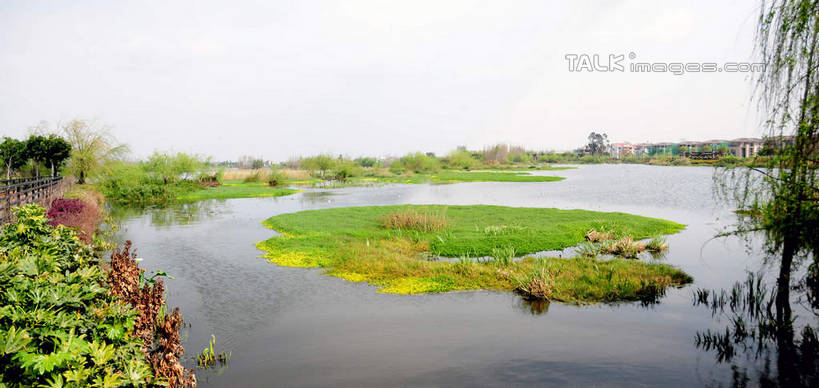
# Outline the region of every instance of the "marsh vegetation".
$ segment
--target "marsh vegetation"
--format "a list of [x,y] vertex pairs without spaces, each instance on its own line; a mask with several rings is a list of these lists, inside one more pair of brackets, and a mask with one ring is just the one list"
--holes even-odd
[[[494,206],[434,206],[430,205],[338,208],[285,214],[267,219],[265,225],[283,234],[259,243],[258,247],[266,251],[265,257],[272,263],[287,266],[325,268],[327,274],[358,282],[368,282],[379,287],[380,292],[404,294],[461,290],[492,289],[497,290],[534,289],[550,283],[549,299],[575,303],[610,302],[641,299],[652,289],[660,290],[669,286],[690,283],[691,277],[669,265],[622,259],[602,260],[594,258],[517,258],[522,255],[574,246],[584,240],[586,231],[606,225],[619,233],[639,238],[679,232],[684,226],[668,221],[617,213],[535,208],[513,208]],[[434,260],[435,257],[459,257],[459,261]]]

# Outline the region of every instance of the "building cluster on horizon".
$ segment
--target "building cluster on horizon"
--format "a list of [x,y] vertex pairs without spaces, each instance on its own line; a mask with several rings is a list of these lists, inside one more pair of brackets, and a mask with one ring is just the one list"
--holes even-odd
[[612,156],[619,158],[630,156],[648,156],[661,155],[684,156],[687,154],[695,152],[702,152],[726,154],[731,154],[736,157],[743,158],[757,156],[766,144],[766,139],[756,138],[738,138],[731,140],[725,140],[717,139],[705,141],[683,141],[674,143],[670,142],[648,143],[634,143],[624,142],[612,143],[610,146],[610,152]]

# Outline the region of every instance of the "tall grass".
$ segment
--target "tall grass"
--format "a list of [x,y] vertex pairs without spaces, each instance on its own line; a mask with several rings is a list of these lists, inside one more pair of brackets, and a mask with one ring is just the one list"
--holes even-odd
[[516,256],[516,249],[512,246],[506,246],[502,247],[497,247],[492,249],[492,256],[494,259],[494,263],[500,266],[509,267],[513,263]]
[[517,285],[514,290],[524,298],[528,300],[551,300],[554,291],[555,283],[554,278],[549,272],[545,265],[545,261],[541,259],[536,262],[532,271],[528,276],[516,279]]
[[244,183],[265,182],[268,178],[269,174],[267,171],[260,169],[255,169],[257,170],[252,170],[249,174],[244,177],[243,181]]
[[409,230],[415,230],[427,233],[432,232],[436,232],[444,230],[447,226],[448,222],[445,215],[446,209],[444,208],[443,212],[438,213],[427,210],[421,211],[414,209],[405,209],[395,212],[389,213],[379,217],[379,221],[386,229]]

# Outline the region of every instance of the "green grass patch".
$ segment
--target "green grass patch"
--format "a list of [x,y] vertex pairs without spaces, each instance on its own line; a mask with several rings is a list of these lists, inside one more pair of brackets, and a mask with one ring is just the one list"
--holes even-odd
[[299,192],[299,190],[279,187],[270,187],[267,183],[259,182],[244,182],[238,181],[227,181],[220,186],[216,187],[203,188],[199,190],[186,193],[179,195],[177,199],[186,201],[193,200],[216,199],[247,198],[285,196]]
[[[608,302],[643,299],[647,290],[662,290],[671,285],[680,285],[692,281],[689,276],[669,265],[621,259],[599,260],[594,258],[576,259],[535,259],[511,260],[511,256],[570,247],[584,241],[586,232],[592,229],[612,230],[638,238],[679,232],[685,226],[669,221],[626,214],[544,208],[520,208],[479,205],[472,206],[400,205],[324,209],[279,215],[264,221],[265,225],[283,234],[257,244],[270,262],[284,266],[324,268],[329,275],[357,282],[366,282],[379,286],[381,292],[403,294],[485,289],[512,291],[536,271],[547,271],[554,285],[549,299],[574,303]],[[392,214],[433,214],[446,219],[444,228],[387,228],[382,221]],[[456,262],[428,259],[432,256],[463,257]],[[496,260],[477,262],[468,257],[501,256]]]

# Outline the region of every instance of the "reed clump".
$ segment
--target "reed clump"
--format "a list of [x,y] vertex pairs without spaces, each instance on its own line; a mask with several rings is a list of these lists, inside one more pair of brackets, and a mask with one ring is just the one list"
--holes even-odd
[[646,243],[635,241],[629,235],[616,240],[608,240],[599,246],[599,250],[603,253],[615,255],[627,258],[637,258],[640,252],[646,251]]
[[604,230],[592,229],[587,232],[585,236],[586,240],[590,242],[595,243],[607,240],[611,240],[616,239],[616,236],[611,232]]
[[500,266],[505,267],[509,267],[513,263],[516,256],[516,249],[512,246],[506,246],[502,247],[497,247],[492,249],[492,255],[494,263]]
[[[553,276],[544,268],[536,268],[528,279],[518,280],[518,284],[515,291],[525,299],[530,300],[543,300],[547,301],[552,299],[555,284]],[[537,267],[542,267],[538,265]]]
[[243,182],[245,183],[264,182],[268,179],[269,173],[260,169],[256,169],[258,170],[253,170],[243,178]]
[[415,230],[427,233],[442,231],[447,227],[448,223],[447,219],[445,215],[445,211],[441,213],[432,212],[428,210],[420,211],[412,208],[386,214],[382,216],[378,219],[382,226],[388,229],[405,230]]

